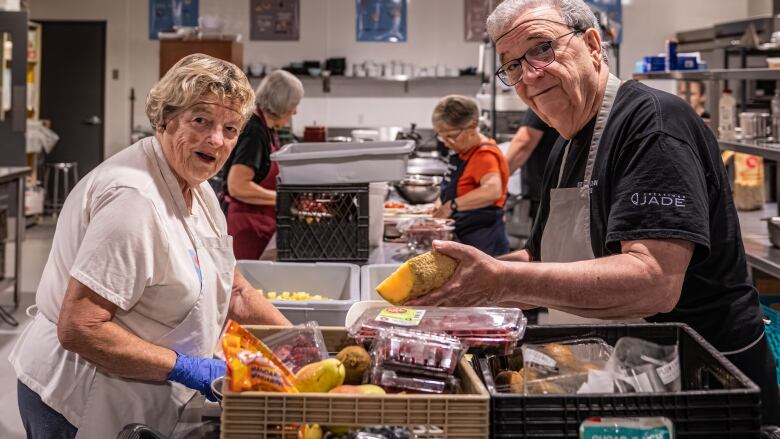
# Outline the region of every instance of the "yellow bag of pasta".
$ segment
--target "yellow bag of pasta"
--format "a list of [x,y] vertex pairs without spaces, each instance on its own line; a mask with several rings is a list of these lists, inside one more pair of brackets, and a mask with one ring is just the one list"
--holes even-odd
[[230,379],[229,385],[230,391],[237,392],[252,390],[263,391],[297,393],[295,385],[295,376],[264,343],[255,337],[251,333],[234,321],[229,320],[222,337],[222,346],[227,366],[227,374]]

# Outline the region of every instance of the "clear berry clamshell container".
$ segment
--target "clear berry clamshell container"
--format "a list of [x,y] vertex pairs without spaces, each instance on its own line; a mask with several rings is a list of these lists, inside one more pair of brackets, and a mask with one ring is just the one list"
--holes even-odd
[[371,383],[381,386],[389,393],[398,393],[402,392],[411,393],[429,393],[444,394],[442,393],[454,394],[459,393],[460,387],[460,381],[453,376],[443,376],[439,377],[401,370],[397,370],[389,367],[378,366],[371,369]]
[[360,343],[369,345],[382,329],[395,328],[406,328],[424,332],[444,334],[456,337],[467,346],[470,353],[503,354],[511,353],[524,334],[527,321],[520,310],[515,308],[428,307],[388,307],[384,308],[372,308],[365,311],[349,329],[349,333]]
[[443,334],[438,334],[400,328],[382,329],[374,339],[371,352],[375,366],[382,366],[424,373],[453,375],[461,356],[466,352],[467,346],[455,337]]

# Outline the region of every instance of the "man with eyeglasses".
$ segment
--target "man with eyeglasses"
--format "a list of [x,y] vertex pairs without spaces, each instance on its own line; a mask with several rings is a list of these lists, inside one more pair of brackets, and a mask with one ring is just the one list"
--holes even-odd
[[437,291],[410,302],[410,305],[475,306],[502,304],[525,308],[548,307],[553,323],[570,323],[589,319],[687,323],[708,340],[762,389],[763,423],[780,425],[775,364],[766,339],[757,294],[750,281],[736,212],[715,137],[689,105],[677,97],[633,81],[622,82],[609,73],[594,15],[582,0],[504,0],[490,16],[486,25],[503,64],[496,74],[506,84],[513,87],[526,104],[564,138],[553,150],[546,167],[539,215],[524,250],[494,259],[472,248],[449,242],[435,242],[433,247],[461,262],[454,278]]

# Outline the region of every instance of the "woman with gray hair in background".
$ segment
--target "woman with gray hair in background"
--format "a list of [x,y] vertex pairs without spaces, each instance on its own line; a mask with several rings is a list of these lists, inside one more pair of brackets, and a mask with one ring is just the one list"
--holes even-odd
[[262,80],[256,91],[256,107],[254,112],[240,136],[237,144],[222,172],[225,183],[225,199],[228,203],[227,213],[229,234],[234,237],[234,254],[237,259],[259,259],[270,239],[276,231],[276,180],[279,172],[277,164],[270,160],[270,155],[281,147],[275,128],[287,125],[297,112],[297,107],[304,94],[303,87],[299,79],[284,70],[276,70]]
[[228,317],[245,324],[290,324],[287,320],[248,283],[235,268],[231,239],[216,197],[207,180],[216,174],[234,147],[253,106],[254,93],[244,73],[233,64],[197,53],[179,60],[149,92],[145,109],[156,135],[143,139],[108,159],[83,178],[68,195],[58,220],[50,255],[35,296],[38,313],[19,338],[9,357],[18,379],[19,410],[28,438],[113,438],[129,423],[147,424],[168,437],[187,403],[200,392],[213,399],[209,385],[226,371],[225,361],[212,358],[220,331]]

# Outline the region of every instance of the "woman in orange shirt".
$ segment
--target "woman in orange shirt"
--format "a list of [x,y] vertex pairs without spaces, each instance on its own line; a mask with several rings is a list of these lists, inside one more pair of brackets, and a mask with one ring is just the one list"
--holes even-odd
[[432,124],[440,140],[451,150],[449,170],[442,184],[440,200],[441,204],[434,216],[438,218],[453,218],[455,222],[455,234],[459,241],[472,246],[492,256],[497,256],[510,252],[506,231],[503,206],[506,200],[507,186],[509,175],[507,162],[495,141],[481,134],[478,128],[479,109],[475,100],[465,96],[451,95],[443,98],[435,107],[432,118]]

